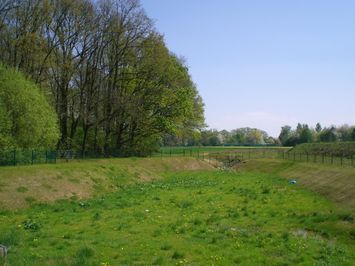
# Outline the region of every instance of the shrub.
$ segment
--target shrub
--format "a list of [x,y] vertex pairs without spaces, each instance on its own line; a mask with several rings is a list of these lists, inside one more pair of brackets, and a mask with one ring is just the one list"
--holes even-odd
[[0,64],[0,150],[8,149],[23,148],[27,149],[50,148],[55,146],[59,137],[59,132],[57,124],[57,118],[55,113],[48,103],[45,97],[34,83],[28,80],[20,73],[12,69],[6,67]]

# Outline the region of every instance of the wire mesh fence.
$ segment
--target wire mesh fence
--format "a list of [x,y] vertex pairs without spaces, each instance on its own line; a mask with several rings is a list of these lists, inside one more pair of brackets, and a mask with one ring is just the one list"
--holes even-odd
[[247,148],[243,148],[245,149],[230,150],[213,152],[209,151],[205,151],[204,149],[198,150],[199,149],[162,150],[158,153],[155,153],[154,156],[169,157],[177,157],[181,156],[186,157],[194,157],[207,160],[222,160],[225,158],[236,158],[241,161],[253,159],[280,159],[284,160],[293,161],[315,163],[332,165],[348,167],[355,167],[355,155],[345,156],[337,156],[330,154],[315,154],[294,152],[292,151],[268,148],[259,149]]
[[[158,152],[152,154],[148,157],[193,157],[204,160],[223,160],[227,158],[234,158],[235,160],[242,161],[253,159],[259,159],[263,158],[268,159],[278,159],[303,162],[316,163],[349,167],[355,167],[354,155],[348,156],[339,156],[323,154],[317,154],[299,153],[291,151],[274,148],[264,148],[260,149],[246,148],[231,150],[233,149],[215,151],[202,148],[188,148],[184,149],[162,149]],[[60,150],[56,151],[36,150],[11,150],[7,151],[0,151],[0,166],[13,166],[20,165],[43,164],[57,163],[57,162],[98,158],[110,158],[129,157],[129,155],[120,153],[118,150],[114,150],[107,152],[88,151],[84,152],[75,150]],[[135,156],[141,156],[138,152]]]
[[57,156],[56,151],[31,150],[11,150],[9,151],[0,151],[0,166],[5,166],[14,165],[12,166],[21,165],[37,164],[50,163],[56,163]]

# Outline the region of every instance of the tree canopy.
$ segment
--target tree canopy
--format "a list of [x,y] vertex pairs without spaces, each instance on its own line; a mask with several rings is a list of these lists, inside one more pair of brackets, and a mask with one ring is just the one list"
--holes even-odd
[[147,16],[137,0],[55,0],[17,0],[15,5],[11,5],[9,1],[0,11],[0,61],[21,70],[28,75],[46,92],[57,114],[61,136],[58,145],[59,149],[79,149],[83,152],[92,151],[107,153],[111,150],[119,151],[120,154],[147,154],[160,145],[167,134],[178,135],[194,134],[204,125],[203,102],[189,74],[188,69],[184,61],[169,51],[161,34],[156,31],[152,22]]
[[56,145],[59,135],[57,124],[57,119],[54,111],[49,105],[45,97],[34,83],[28,80],[20,73],[12,69],[7,68],[0,64],[0,149],[29,148],[52,148]]

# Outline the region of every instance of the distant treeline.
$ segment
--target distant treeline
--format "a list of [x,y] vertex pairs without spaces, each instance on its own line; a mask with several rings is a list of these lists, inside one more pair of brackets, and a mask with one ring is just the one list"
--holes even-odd
[[[127,155],[148,153],[160,146],[164,137],[168,134],[181,136],[193,134],[204,125],[203,103],[191,78],[184,61],[173,54],[167,48],[162,35],[158,33],[137,0],[0,0],[0,62],[4,65],[22,72],[39,87],[56,113],[60,139],[52,142],[59,149],[91,150],[104,152],[113,149]],[[9,124],[6,131],[0,133],[0,148],[48,148],[48,142],[38,141],[38,145],[30,141],[17,142],[18,137],[31,138],[30,134],[20,134],[21,126],[8,120]],[[10,102],[1,97],[0,101],[7,101],[2,114],[7,117],[12,111]],[[11,90],[11,84],[8,83],[2,90]],[[19,121],[24,119],[19,112]],[[51,131],[52,137],[59,134]],[[37,134],[46,134],[39,130]]]
[[213,129],[207,130],[203,130],[197,134],[188,137],[166,136],[164,143],[167,146],[194,146],[198,145],[207,146],[218,146],[225,145],[223,146],[242,145],[252,146],[265,145],[279,145],[278,140],[270,136],[264,131],[259,129],[246,127],[229,131],[225,130],[220,131]]
[[294,146],[298,144],[306,143],[321,142],[335,142],[339,141],[342,142],[351,141],[355,141],[355,126],[343,125],[338,127],[334,126],[326,127],[322,127],[318,122],[314,128],[309,126],[306,124],[300,124],[300,122],[294,130],[289,126],[282,127],[281,132],[278,139],[283,146]]
[[207,130],[203,130],[198,134],[192,135],[186,138],[182,137],[170,136],[165,137],[164,144],[167,146],[194,146],[198,145],[207,146],[230,146],[234,145],[239,146],[243,145],[248,146],[268,145],[271,146],[276,145],[289,146],[293,146],[304,143],[325,142],[340,142],[355,141],[355,126],[342,125],[338,127],[334,126],[328,127],[323,127],[318,123],[314,128],[307,125],[299,123],[295,129],[287,125],[282,127],[278,138],[271,137],[264,131],[259,129],[246,127],[229,131],[225,130],[220,131],[213,129]]

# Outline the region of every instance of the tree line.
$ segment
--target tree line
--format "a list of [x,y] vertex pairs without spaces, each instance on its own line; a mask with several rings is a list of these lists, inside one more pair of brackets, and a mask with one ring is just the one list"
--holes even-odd
[[244,127],[236,129],[230,131],[224,130],[219,131],[215,129],[205,129],[201,130],[198,134],[187,136],[189,137],[181,136],[183,137],[175,136],[167,136],[164,140],[164,144],[167,146],[194,146],[198,145],[207,146],[218,146],[225,145],[223,146],[244,145],[252,146],[263,145],[279,145],[279,141],[276,139],[268,135],[265,131],[255,128]]
[[287,125],[282,127],[280,132],[279,139],[280,143],[284,146],[294,146],[298,144],[306,143],[321,142],[334,142],[339,141],[343,142],[348,141],[355,141],[355,126],[351,126],[347,125],[338,126],[322,127],[320,123],[317,123],[315,127],[311,127],[307,124],[303,124],[299,123],[295,129]]
[[[204,124],[203,102],[189,74],[188,69],[184,61],[169,51],[162,35],[157,32],[152,21],[146,14],[137,0],[3,0],[0,4],[0,62],[22,72],[38,86],[56,112],[60,136],[56,144],[57,149],[75,149],[83,152],[91,150],[104,153],[113,150],[120,151],[121,155],[146,154],[160,146],[167,135],[180,136],[195,134]],[[16,127],[9,134],[16,135]]]
[[260,145],[271,146],[293,146],[304,143],[325,142],[340,142],[355,141],[355,126],[344,125],[336,127],[337,126],[323,127],[318,122],[315,127],[311,127],[307,124],[303,124],[299,123],[295,129],[287,125],[282,127],[279,136],[276,138],[270,136],[264,131],[260,129],[247,127],[235,129],[230,131],[225,130],[207,129],[203,129],[198,134],[186,136],[169,135],[164,138],[164,144],[167,146],[194,146],[198,145],[207,146],[231,146],[235,145],[240,146],[256,146]]

